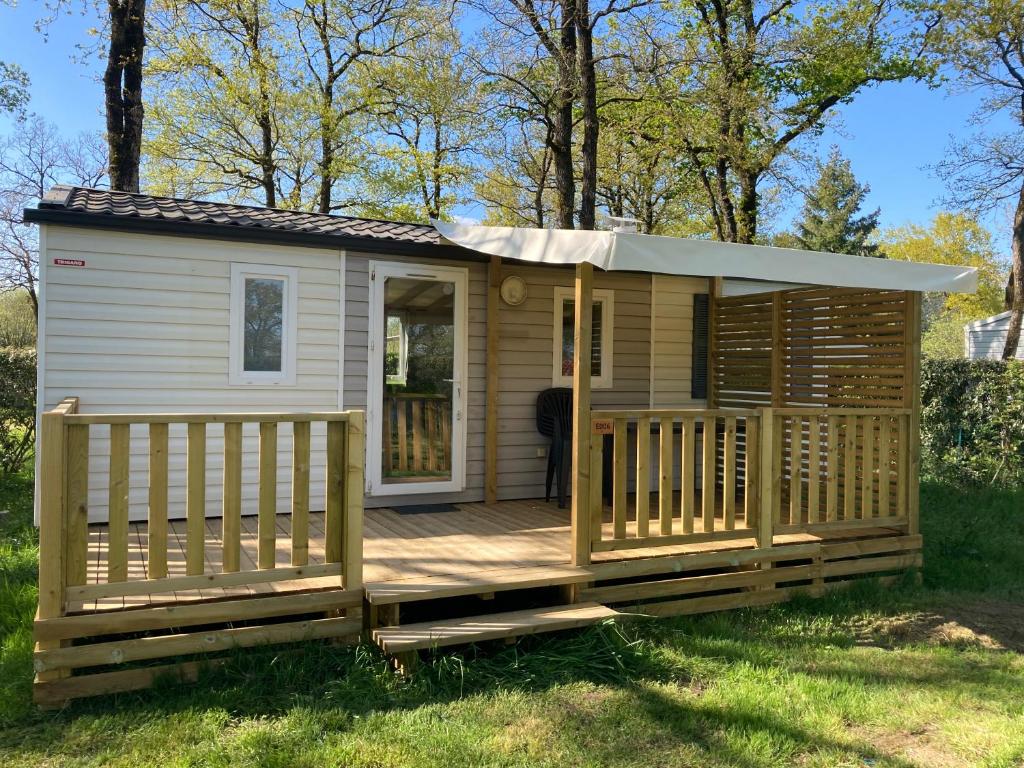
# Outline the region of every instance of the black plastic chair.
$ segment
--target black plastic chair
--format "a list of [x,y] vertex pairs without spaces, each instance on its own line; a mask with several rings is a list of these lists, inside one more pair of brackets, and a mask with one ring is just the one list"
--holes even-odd
[[571,467],[572,433],[572,416],[573,394],[571,388],[551,388],[543,391],[538,395],[536,417],[537,427],[540,434],[551,439],[547,463],[545,501],[550,501],[552,481],[557,475],[558,506],[563,509],[566,505],[567,488]]

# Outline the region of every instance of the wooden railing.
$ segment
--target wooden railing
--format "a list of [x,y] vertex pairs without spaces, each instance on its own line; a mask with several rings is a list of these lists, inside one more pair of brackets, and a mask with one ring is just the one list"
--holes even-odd
[[575,528],[588,538],[590,553],[755,537],[759,546],[770,547],[775,534],[812,533],[833,529],[875,527],[909,528],[911,480],[916,470],[911,461],[911,410],[900,408],[799,408],[592,411],[589,519]]
[[909,461],[910,449],[911,410],[903,408],[804,408],[771,408],[774,425],[773,463],[780,489],[773,507],[776,533],[785,533],[823,529],[906,524],[908,516],[908,480],[912,473]]
[[383,466],[385,474],[394,476],[413,475],[443,475],[451,472],[451,431],[452,419],[450,398],[441,394],[388,393],[383,396]]
[[[757,466],[759,415],[753,410],[695,410],[593,411],[592,417],[591,454],[591,552],[747,537],[751,535],[749,527],[756,514],[757,472],[747,472],[747,466]],[[604,523],[606,494],[610,489],[611,525]],[[605,436],[609,436],[610,462],[604,453]],[[611,473],[611,483],[605,482],[606,467]]]
[[[62,616],[66,608],[90,600],[324,577],[339,577],[338,586],[348,590],[362,585],[362,538],[364,455],[364,416],[362,412],[108,415],[77,413],[77,400],[72,397],[42,416],[40,476],[40,619]],[[108,519],[105,534],[105,570],[87,584],[90,430],[109,427],[109,468],[106,473]],[[169,522],[169,427],[185,424],[185,476],[184,573],[168,571]],[[145,571],[129,570],[130,535],[129,506],[131,442],[145,437],[148,449]],[[323,422],[326,430],[324,505],[324,548],[321,562],[310,564],[310,490],[311,426]],[[223,478],[220,510],[207,508],[207,426],[223,424]],[[258,423],[258,500],[255,509],[243,509],[243,424]],[[291,500],[280,510],[278,488],[278,430],[288,424],[292,435]],[[242,514],[257,512],[256,556],[243,567]],[[290,565],[278,564],[278,512],[290,513]],[[219,516],[222,520],[219,541],[208,530],[207,518]]]

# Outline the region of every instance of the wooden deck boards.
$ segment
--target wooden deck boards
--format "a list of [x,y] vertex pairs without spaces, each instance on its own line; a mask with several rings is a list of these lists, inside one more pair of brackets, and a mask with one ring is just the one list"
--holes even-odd
[[[364,581],[368,586],[396,582],[412,585],[441,581],[451,577],[487,579],[492,572],[497,580],[509,580],[517,569],[551,568],[554,574],[568,566],[570,551],[570,511],[540,500],[458,504],[453,511],[403,515],[390,508],[367,509],[364,522]],[[96,600],[73,609],[87,611],[272,592],[338,586],[337,576],[297,582],[265,583]],[[749,548],[756,545],[752,537],[720,542],[710,542],[596,553],[594,562]],[[107,581],[107,528],[101,525],[90,526],[87,584],[98,584]],[[129,579],[145,579],[147,572],[147,524],[131,523],[129,543]],[[168,524],[168,576],[185,576],[185,520],[174,520]],[[255,570],[258,545],[257,517],[248,515],[241,517],[241,571]],[[206,521],[205,561],[208,572],[220,572],[222,557],[221,520],[212,517]],[[324,563],[324,513],[310,513],[309,565]],[[291,565],[290,515],[277,516],[276,566]],[[776,536],[777,544],[820,540],[822,536],[802,534]],[[881,535],[888,531],[865,529],[858,536]],[[612,536],[610,513],[605,524],[606,536]],[[626,526],[632,536],[637,523],[631,519]]]

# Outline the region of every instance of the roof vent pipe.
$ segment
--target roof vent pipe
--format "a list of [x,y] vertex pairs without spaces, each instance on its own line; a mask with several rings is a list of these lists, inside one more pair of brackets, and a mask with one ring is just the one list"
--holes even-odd
[[618,222],[611,230],[616,233],[636,234],[638,230],[639,219],[615,216],[606,217],[613,222]]

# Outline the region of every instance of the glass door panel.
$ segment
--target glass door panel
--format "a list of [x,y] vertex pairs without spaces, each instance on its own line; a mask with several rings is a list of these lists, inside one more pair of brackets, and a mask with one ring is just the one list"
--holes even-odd
[[383,324],[379,354],[383,354],[383,370],[381,400],[381,484],[389,486],[413,483],[449,482],[453,477],[453,417],[456,395],[456,281],[408,276],[388,276],[383,278],[383,318],[375,318]]

